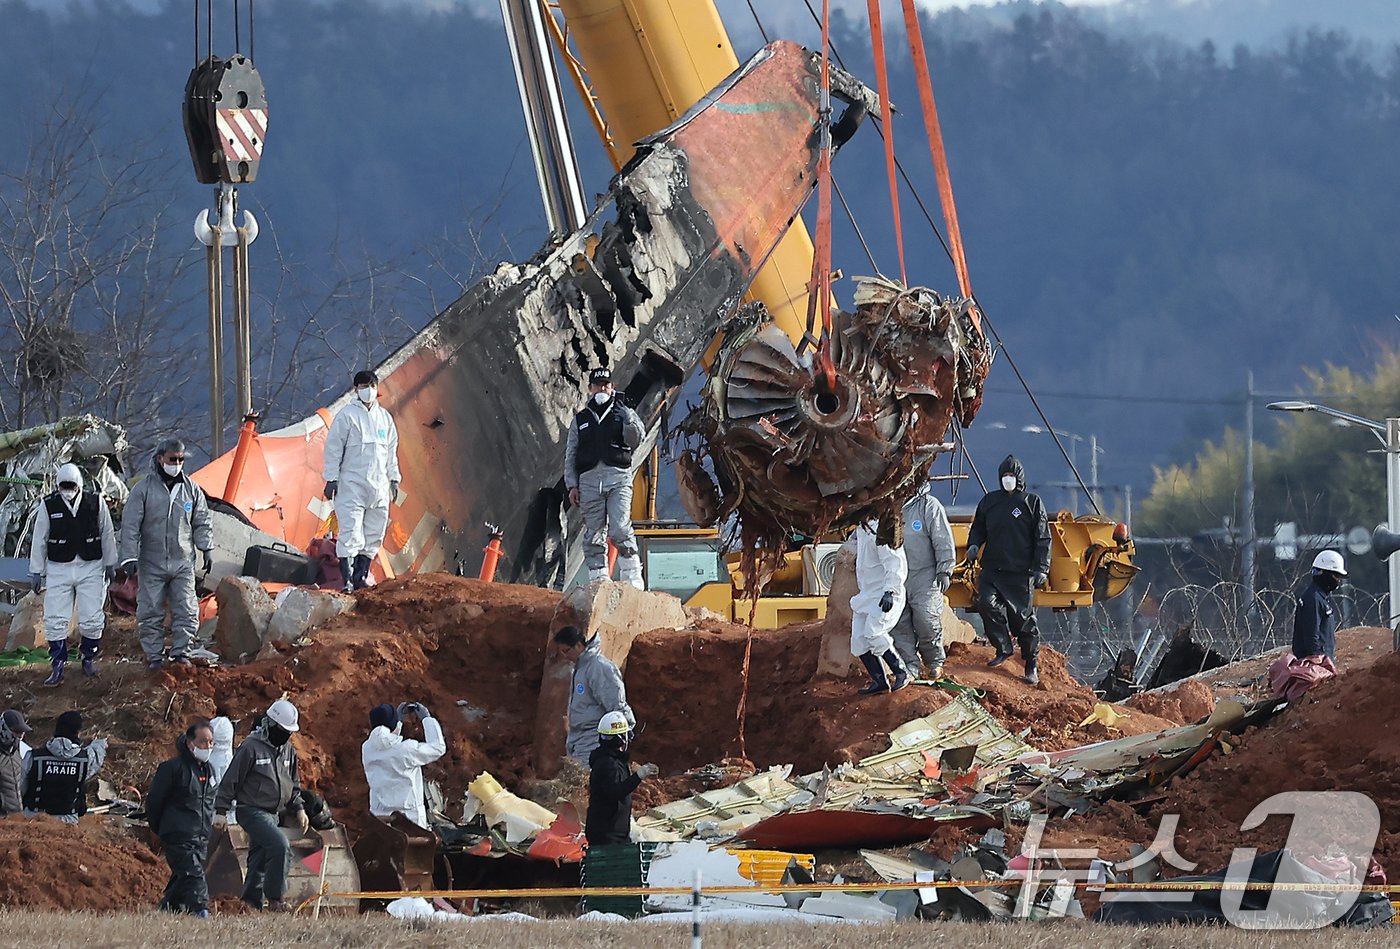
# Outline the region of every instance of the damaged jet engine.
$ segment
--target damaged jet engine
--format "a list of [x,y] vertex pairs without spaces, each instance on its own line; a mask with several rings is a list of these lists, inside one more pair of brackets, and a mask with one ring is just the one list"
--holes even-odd
[[[798,346],[769,320],[761,305],[749,305],[727,323],[699,405],[688,414],[677,433],[697,437],[700,445],[682,453],[676,467],[683,501],[696,522],[709,527],[737,512],[745,552],[756,550],[759,567],[777,565],[786,539],[795,535],[814,537],[876,517],[893,526],[902,505],[922,483],[935,454],[950,447],[944,441],[953,418],[968,425],[980,407],[983,384],[990,366],[990,351],[973,302],[877,277],[857,278],[853,312],[834,313],[829,343],[836,384],[829,388],[811,349]],[[709,458],[713,480],[702,462]]]

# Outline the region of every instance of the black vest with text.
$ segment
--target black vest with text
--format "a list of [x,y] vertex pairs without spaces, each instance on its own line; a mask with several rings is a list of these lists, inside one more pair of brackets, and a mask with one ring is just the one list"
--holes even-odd
[[599,463],[618,468],[630,468],[632,460],[632,451],[625,443],[624,436],[623,413],[615,410],[615,399],[603,411],[601,418],[594,413],[592,405],[587,406],[577,414],[575,421],[578,433],[575,460],[575,474],[581,474],[589,471]]
[[88,757],[67,758],[54,755],[46,748],[35,749],[32,753],[24,804],[27,809],[56,816],[84,815],[86,811],[85,783],[88,777]]
[[70,509],[59,493],[55,493],[46,497],[44,502],[49,528],[46,556],[49,561],[57,563],[69,563],[75,560],[94,561],[103,559],[98,505],[100,501],[96,494],[81,493],[76,515]]

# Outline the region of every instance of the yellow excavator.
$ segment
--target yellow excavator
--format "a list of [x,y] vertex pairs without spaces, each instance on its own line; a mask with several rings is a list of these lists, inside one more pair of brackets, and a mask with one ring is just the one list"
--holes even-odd
[[[634,154],[634,143],[671,124],[740,66],[718,11],[710,0],[540,0],[550,15],[547,24],[558,55],[577,88],[614,166],[621,169]],[[809,544],[787,554],[785,567],[772,576],[757,601],[745,596],[738,554],[724,554],[717,531],[658,520],[656,499],[662,470],[655,450],[638,473],[633,498],[633,516],[649,588],[674,593],[689,605],[706,607],[726,619],[767,628],[823,617],[838,543]],[[1079,609],[1123,593],[1135,573],[1133,544],[1125,526],[1097,516],[1075,516],[1062,511],[1051,521],[1052,549],[1050,579],[1035,597],[1038,607]],[[749,298],[763,302],[774,321],[795,343],[803,336],[814,250],[807,228],[799,216],[781,240],[751,285]],[[947,596],[952,607],[968,607],[974,599],[975,567],[961,565]],[[954,517],[953,532],[963,562],[969,519]]]

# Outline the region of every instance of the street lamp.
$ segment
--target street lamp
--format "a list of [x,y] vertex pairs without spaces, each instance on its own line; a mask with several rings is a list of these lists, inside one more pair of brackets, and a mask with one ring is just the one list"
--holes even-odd
[[[1400,418],[1387,418],[1384,423],[1309,401],[1281,401],[1267,404],[1270,410],[1289,412],[1313,412],[1370,430],[1382,444],[1386,456],[1387,524],[1391,530],[1400,525]],[[1400,652],[1400,624],[1396,623],[1400,601],[1400,558],[1393,556],[1387,559],[1388,579],[1388,624],[1393,630],[1393,649]]]

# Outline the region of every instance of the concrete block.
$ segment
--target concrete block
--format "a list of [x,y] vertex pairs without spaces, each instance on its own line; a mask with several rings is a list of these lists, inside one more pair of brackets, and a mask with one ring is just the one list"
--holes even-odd
[[858,592],[855,574],[855,553],[847,544],[837,555],[827,605],[827,611],[817,669],[817,674],[842,678],[848,676],[855,661],[850,649],[852,615],[850,605],[851,598]]
[[572,667],[557,656],[551,637],[563,625],[577,625],[589,638],[600,636],[603,654],[624,670],[632,642],[638,635],[660,629],[681,630],[689,626],[691,621],[680,599],[668,594],[637,590],[628,584],[603,580],[576,588],[567,595],[550,627],[537,708],[533,764],[539,778],[551,778],[556,772],[564,750],[567,733],[566,718]]
[[294,587],[287,589],[280,595],[268,625],[266,640],[276,642],[294,642],[314,629],[350,608],[353,602],[351,598],[313,589]]
[[250,577],[225,577],[217,587],[216,598],[219,610],[215,636],[215,650],[227,661],[235,662],[246,656],[251,658],[257,655],[266,641],[268,628],[275,609],[273,601],[259,581]]

